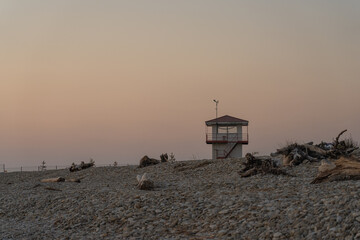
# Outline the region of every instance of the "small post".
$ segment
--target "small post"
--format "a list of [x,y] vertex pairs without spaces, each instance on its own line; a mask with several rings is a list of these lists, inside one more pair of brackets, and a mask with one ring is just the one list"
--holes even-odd
[[5,168],[5,164],[3,164],[3,172],[5,173],[6,172]]
[[219,100],[214,100],[216,99],[212,100],[216,103],[216,119],[218,116],[218,106]]
[[22,165],[20,170],[21,170],[22,173]]
[[56,166],[56,171],[57,169],[57,164]]

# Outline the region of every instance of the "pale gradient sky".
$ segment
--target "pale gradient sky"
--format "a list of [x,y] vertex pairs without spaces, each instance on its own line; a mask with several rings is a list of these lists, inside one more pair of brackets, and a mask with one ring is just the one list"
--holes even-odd
[[144,154],[157,158],[162,152],[174,152],[177,159],[211,158],[211,146],[205,144],[205,121],[215,117],[215,105],[211,99],[219,99],[219,116],[226,114],[249,120],[250,145],[244,148],[246,152],[270,153],[287,141],[330,141],[341,130],[348,129],[354,139],[358,141],[360,137],[360,93],[360,1],[335,1],[331,0],[307,1],[213,1],[209,0],[179,1],[63,1],[26,1],[0,0],[0,164],[4,163],[8,166],[35,166],[44,160],[50,165],[87,161],[91,156],[98,163],[137,163]]

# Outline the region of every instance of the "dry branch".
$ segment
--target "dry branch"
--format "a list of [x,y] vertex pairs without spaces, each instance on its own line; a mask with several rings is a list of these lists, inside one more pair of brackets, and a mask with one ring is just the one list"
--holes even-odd
[[339,143],[339,139],[341,135],[345,133],[347,130],[346,128],[344,131],[343,129],[343,131],[339,133],[334,142],[334,148],[336,148],[337,147]]

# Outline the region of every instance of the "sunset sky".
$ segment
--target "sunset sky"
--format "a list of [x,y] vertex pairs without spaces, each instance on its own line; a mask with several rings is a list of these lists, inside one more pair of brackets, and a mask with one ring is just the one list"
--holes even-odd
[[244,152],[257,152],[268,154],[288,141],[331,141],[341,130],[348,129],[349,133],[356,141],[360,141],[360,0],[279,1],[194,0],[190,1],[93,1],[89,0],[29,1],[0,0],[0,163],[9,166],[37,166],[44,160],[50,165],[65,165],[94,158],[97,164],[113,163],[136,164],[144,154],[157,158],[163,152],[173,152],[178,160],[211,158],[211,146],[205,143],[205,121],[215,117],[215,99],[219,100],[219,117],[226,114],[249,121],[250,144],[244,148]]

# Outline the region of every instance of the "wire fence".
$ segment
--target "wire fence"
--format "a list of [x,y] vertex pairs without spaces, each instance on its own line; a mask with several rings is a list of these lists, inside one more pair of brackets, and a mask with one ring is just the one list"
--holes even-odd
[[[34,166],[30,166],[10,167],[6,167],[5,163],[1,165],[0,173],[15,172],[29,172],[40,171],[55,170],[68,169],[72,166],[70,165],[50,165],[42,166],[44,165]],[[95,167],[111,167],[128,166],[131,164],[116,164],[112,163],[114,164],[95,164],[94,168]]]

